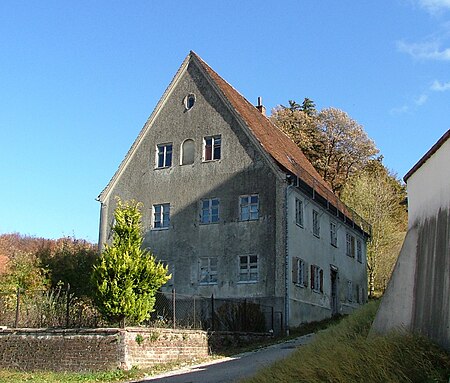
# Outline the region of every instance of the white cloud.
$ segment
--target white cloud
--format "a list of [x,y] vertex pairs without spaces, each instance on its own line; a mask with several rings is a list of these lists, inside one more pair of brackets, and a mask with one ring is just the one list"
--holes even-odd
[[419,2],[420,6],[432,13],[435,13],[443,10],[450,9],[450,0],[419,0]]
[[421,106],[425,104],[428,99],[428,95],[426,94],[422,94],[415,100],[415,104],[419,106]]
[[442,83],[437,80],[435,80],[432,84],[429,90],[441,92],[445,91],[450,90],[450,82]]
[[390,114],[396,115],[401,114],[407,113],[409,111],[409,107],[408,105],[404,105],[400,107],[393,108],[390,110]]
[[436,42],[412,43],[410,44],[403,41],[397,42],[397,47],[400,52],[406,53],[417,59],[422,59],[437,60],[450,61],[450,48],[440,49],[439,44]]

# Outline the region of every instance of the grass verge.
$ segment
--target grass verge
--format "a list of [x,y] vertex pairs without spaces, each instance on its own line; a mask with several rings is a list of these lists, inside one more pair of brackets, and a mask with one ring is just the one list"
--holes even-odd
[[394,382],[398,383],[407,382],[439,382],[448,383],[450,375],[450,355],[421,336],[402,333],[392,333],[386,336],[367,336],[378,306],[378,302],[372,302],[353,314],[345,318],[338,324],[318,334],[314,342],[299,349],[288,359],[281,361],[262,371],[253,378],[244,380],[245,383],[301,382],[314,383],[322,382],[337,383],[360,382]]

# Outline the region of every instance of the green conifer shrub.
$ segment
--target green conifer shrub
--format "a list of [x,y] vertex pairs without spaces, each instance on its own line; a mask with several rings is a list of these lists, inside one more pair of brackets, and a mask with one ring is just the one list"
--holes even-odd
[[141,204],[133,200],[123,202],[116,197],[117,205],[115,212],[115,222],[112,229],[112,245],[106,244],[102,253],[93,268],[92,279],[95,292],[95,302],[100,312],[108,319],[112,321],[119,321],[123,327],[126,320],[135,323],[140,323],[149,317],[154,305],[156,291],[170,279],[167,268],[160,263],[155,261],[155,257],[148,251],[142,248],[141,213],[140,209]]

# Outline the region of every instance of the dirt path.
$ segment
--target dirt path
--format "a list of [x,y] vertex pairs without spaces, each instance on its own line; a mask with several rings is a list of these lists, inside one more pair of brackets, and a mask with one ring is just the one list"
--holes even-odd
[[312,333],[289,341],[235,356],[218,360],[200,365],[192,366],[160,375],[146,378],[138,383],[145,383],[149,382],[158,383],[224,383],[235,382],[240,379],[252,376],[259,370],[277,361],[287,357],[299,347],[310,342],[314,336]]

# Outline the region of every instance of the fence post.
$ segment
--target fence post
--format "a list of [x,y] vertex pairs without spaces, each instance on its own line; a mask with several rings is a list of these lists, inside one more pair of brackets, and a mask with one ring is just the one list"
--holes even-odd
[[272,305],[271,310],[271,327],[272,331],[275,331],[274,326],[274,308]]
[[214,301],[214,296],[212,293],[211,298],[211,313],[212,327],[212,331],[215,331],[215,318]]
[[172,291],[172,301],[173,319],[173,329],[177,328],[176,327],[176,295],[175,288],[173,288]]
[[196,298],[194,295],[193,302],[193,319],[194,329],[198,328],[196,326]]
[[66,299],[66,328],[69,328],[70,310],[70,283],[67,284]]
[[17,328],[18,326],[19,319],[20,297],[20,289],[18,286],[16,293],[16,309],[15,322],[14,327]]

